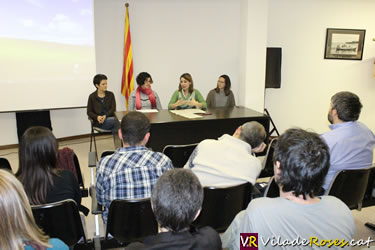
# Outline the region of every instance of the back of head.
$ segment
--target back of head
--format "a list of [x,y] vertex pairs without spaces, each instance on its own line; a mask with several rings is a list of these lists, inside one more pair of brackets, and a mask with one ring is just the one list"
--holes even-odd
[[4,170],[0,170],[0,210],[2,214],[0,218],[0,249],[24,249],[24,241],[30,241],[37,245],[44,246],[48,246],[48,239],[36,225],[27,197],[20,182],[10,173]]
[[121,124],[121,130],[123,141],[131,146],[133,146],[137,145],[143,140],[145,136],[150,130],[151,125],[148,119],[143,113],[135,111],[131,111],[126,114],[122,119]]
[[16,174],[24,186],[30,200],[31,204],[39,204],[44,203],[44,199],[47,191],[47,183],[52,182],[51,173],[56,167],[58,152],[58,148],[56,138],[48,128],[39,126],[37,127],[32,127],[26,130],[21,139],[19,147],[19,168]]
[[308,195],[312,197],[319,192],[323,183],[329,167],[330,162],[329,149],[325,142],[322,140],[318,134],[300,129],[288,129],[279,139],[276,144],[273,158],[274,162],[278,161],[280,164],[280,176],[275,175],[276,182],[282,187],[282,191],[287,192],[293,191],[295,196],[303,195],[305,199],[306,195]]
[[241,128],[240,139],[248,143],[253,149],[257,147],[263,142],[266,137],[266,132],[264,128],[260,123],[253,121],[252,122],[248,122],[242,125]]
[[96,85],[100,85],[100,82],[103,80],[107,80],[107,76],[103,74],[98,74],[94,76],[93,81],[94,86],[97,88]]
[[145,82],[148,79],[146,78],[150,78],[152,84],[152,81],[153,83],[151,75],[149,73],[145,72],[142,72],[138,74],[136,78],[137,85],[142,86]]
[[201,208],[203,200],[203,189],[198,179],[192,171],[187,169],[174,169],[167,171],[159,178],[152,191],[151,201],[156,219],[161,227],[171,231],[178,232],[187,229],[194,220],[198,212]]
[[332,96],[331,101],[332,105],[332,109],[336,109],[336,110],[338,114],[338,118],[343,121],[355,121],[359,119],[360,114],[362,106],[362,105],[359,98],[356,94],[350,92],[344,91],[343,92],[339,92]]

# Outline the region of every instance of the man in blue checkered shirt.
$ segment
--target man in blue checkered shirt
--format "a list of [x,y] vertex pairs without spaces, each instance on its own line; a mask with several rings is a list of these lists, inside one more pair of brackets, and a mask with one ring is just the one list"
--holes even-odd
[[119,131],[119,136],[123,142],[123,147],[116,150],[114,154],[102,158],[98,163],[96,176],[97,180],[96,186],[97,198],[98,203],[104,206],[103,221],[107,222],[108,211],[111,201],[117,199],[130,199],[151,197],[151,191],[158,178],[166,171],[173,168],[171,160],[165,155],[159,152],[154,152],[146,148],[145,146],[150,136],[150,123],[147,117],[142,113],[133,111],[124,116],[121,122],[121,128]]

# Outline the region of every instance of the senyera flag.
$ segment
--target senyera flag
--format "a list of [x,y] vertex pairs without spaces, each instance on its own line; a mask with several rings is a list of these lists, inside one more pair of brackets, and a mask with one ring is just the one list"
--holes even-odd
[[128,109],[128,103],[129,97],[134,88],[133,66],[132,50],[131,41],[130,27],[129,20],[129,13],[128,8],[129,4],[127,3],[125,4],[126,8],[125,26],[124,43],[124,49],[123,68],[122,77],[121,92],[123,96],[124,94],[126,101],[126,106]]

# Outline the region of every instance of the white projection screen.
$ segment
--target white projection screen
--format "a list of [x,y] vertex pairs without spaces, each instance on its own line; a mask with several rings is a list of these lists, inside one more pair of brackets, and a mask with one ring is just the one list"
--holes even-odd
[[0,97],[0,112],[80,107],[86,106],[89,93],[95,91],[91,80],[95,74],[94,18],[93,17],[93,0],[2,0],[0,6]]

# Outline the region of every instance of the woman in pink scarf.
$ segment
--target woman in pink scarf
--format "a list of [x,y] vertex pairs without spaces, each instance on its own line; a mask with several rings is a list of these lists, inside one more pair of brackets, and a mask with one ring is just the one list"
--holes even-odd
[[128,110],[155,109],[160,110],[162,109],[161,105],[160,100],[156,92],[151,89],[151,85],[153,81],[150,74],[146,72],[140,72],[136,78],[136,83],[137,81],[138,86],[131,94],[129,99],[129,103]]

